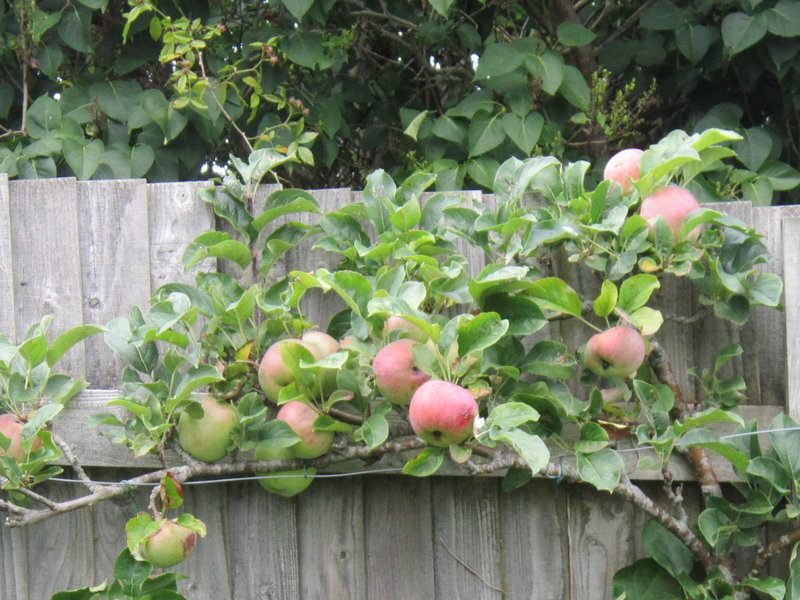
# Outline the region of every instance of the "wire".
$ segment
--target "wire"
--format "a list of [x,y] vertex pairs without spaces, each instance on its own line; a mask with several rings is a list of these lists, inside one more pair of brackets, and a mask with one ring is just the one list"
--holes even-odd
[[[220,478],[202,479],[185,481],[182,485],[197,485],[229,483],[267,479],[297,478],[298,474],[269,474],[228,478]],[[338,473],[318,473],[311,475],[304,471],[303,477],[308,477],[316,479],[350,477],[374,474],[397,473],[402,472],[403,467],[388,467],[384,468]],[[86,481],[75,479],[52,477],[48,481],[67,483],[100,485],[105,486],[124,485],[132,487],[153,487],[161,484],[155,482],[135,483],[129,480],[113,481]],[[800,426],[795,426],[729,434],[718,436],[721,440],[757,435],[786,432],[800,431]],[[616,449],[618,453],[631,452],[637,452],[654,448],[651,444],[629,448]],[[561,462],[567,454],[557,456]]]

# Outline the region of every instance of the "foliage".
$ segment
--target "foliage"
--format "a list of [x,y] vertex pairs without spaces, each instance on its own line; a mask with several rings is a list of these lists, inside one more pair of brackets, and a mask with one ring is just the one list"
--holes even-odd
[[675,128],[693,132],[716,126],[740,132],[735,157],[722,157],[705,198],[748,199],[759,205],[796,201],[799,127],[796,57],[800,48],[800,8],[791,0],[673,2],[669,0],[634,2],[547,0],[520,2],[452,1],[273,0],[260,4],[213,1],[25,0],[0,7],[1,60],[8,76],[0,82],[0,117],[4,122],[0,148],[0,170],[21,178],[72,175],[82,178],[146,177],[152,181],[200,178],[211,165],[230,167],[232,155],[243,159],[257,149],[268,149],[289,159],[277,173],[292,187],[362,187],[368,174],[381,167],[399,181],[420,168],[436,175],[437,189],[492,188],[496,169],[509,158],[551,154],[569,162],[587,158],[594,165],[624,145],[647,147]]
[[[181,508],[184,480],[213,473],[314,473],[333,464],[401,452],[407,475],[430,476],[446,465],[478,473],[507,469],[503,487],[511,491],[540,472],[627,497],[654,520],[642,532],[648,557],[618,571],[613,584],[619,597],[640,598],[642,584],[657,581],[676,598],[743,598],[752,591],[779,599],[798,576],[792,559],[788,582],[760,573],[770,556],[799,540],[795,424],[784,414],[776,418],[768,447],[753,437],[721,438],[713,426],[727,423],[743,434],[756,430],[735,411],[746,397],[743,380],[725,365],[743,350],[735,344],[722,349],[712,368],[690,366],[703,392],[694,405],[687,401],[657,340],[664,319],[658,290],[687,280],[710,317],[743,326],[754,306],[778,307],[782,291],[781,278],[757,268],[770,257],[756,230],[718,211],[702,207],[690,213],[677,234],[662,219],[649,223],[638,212],[641,199],[670,182],[711,194],[721,158],[734,158],[741,136],[730,130],[710,129],[695,135],[676,130],[648,148],[640,160],[641,173],[628,194],[612,180],[593,185],[588,162],[564,163],[552,157],[511,158],[497,168],[492,196],[479,201],[457,192],[435,192],[437,175],[420,170],[397,182],[383,169],[369,174],[361,200],[327,212],[304,190],[279,189],[257,210],[255,188],[282,159],[267,149],[256,150],[217,186],[200,192],[228,227],[199,236],[185,250],[186,267],[213,256],[226,268],[197,274],[195,284],[171,283],[160,288],[150,303],[100,327],[83,326],[47,342],[47,319],[32,329],[20,345],[2,341],[3,406],[28,415],[26,439],[43,436],[46,444],[21,465],[7,456],[0,462],[9,500],[0,500],[12,523],[23,524],[97,501],[118,492],[90,488],[83,500],[31,510],[30,487],[58,472],[43,465],[60,456],[47,424],[84,384],[49,371],[72,345],[97,332],[127,363],[115,412],[94,415],[93,424],[104,424],[112,441],[129,446],[136,455],[156,454],[165,467],[135,480],[158,483],[149,511],[128,523],[128,547],[117,563],[137,574],[135,594],[163,583],[165,598],[176,597],[172,579],[149,580],[148,562],[140,567],[140,545],[165,522],[164,510]],[[423,337],[413,350],[416,367],[434,378],[452,381],[472,391],[481,408],[470,439],[446,448],[429,447],[409,430],[390,427],[390,412],[404,420],[408,409],[387,402],[377,385],[371,361],[386,343],[413,332],[387,328],[389,317],[400,317]],[[694,462],[704,493],[704,507],[689,527],[679,508],[663,506],[628,479],[617,436],[654,451],[639,467],[669,472],[669,459],[678,452]],[[168,464],[166,450],[176,447],[175,428],[182,411],[201,415],[200,393],[230,402],[239,420],[229,443],[230,459],[209,465],[182,454],[183,465]],[[555,324],[571,327],[572,339],[583,339],[617,324],[634,328],[648,339],[650,357],[631,378],[601,377],[584,367],[586,346],[566,344]],[[258,373],[260,359],[272,344],[322,326],[306,314],[307,298],[321,292],[340,306],[326,330],[340,342],[335,352],[318,358],[307,345],[288,346],[280,355],[291,374],[274,403],[265,399]],[[298,399],[318,410],[314,431],[335,433],[339,442],[327,455],[306,461],[291,457],[300,435],[274,416],[279,406]],[[287,251],[312,249],[328,256],[328,266],[276,278],[272,268]],[[760,549],[744,571],[730,560],[734,548],[755,545],[759,530],[774,524],[791,526],[792,532],[768,548]],[[741,476],[734,496],[722,494],[706,458],[709,452],[730,463]],[[61,593],[63,598],[104,598],[127,584],[119,573],[112,586]],[[204,535],[206,527],[191,515],[182,514],[177,521]],[[274,460],[251,460],[253,449],[264,446],[277,451]],[[565,467],[558,458],[565,451],[576,456],[576,468]],[[477,273],[470,270],[467,255],[486,264]],[[576,271],[584,283],[578,290],[568,283]],[[664,489],[673,501],[677,496],[668,477]]]

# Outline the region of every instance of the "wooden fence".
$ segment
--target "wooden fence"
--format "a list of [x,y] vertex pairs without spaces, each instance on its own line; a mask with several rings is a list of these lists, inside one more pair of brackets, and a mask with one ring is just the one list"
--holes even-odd
[[[319,479],[308,491],[291,500],[267,494],[254,480],[188,485],[186,508],[208,524],[209,535],[178,570],[189,575],[180,588],[192,600],[377,599],[487,599],[586,600],[610,598],[613,572],[643,555],[640,534],[646,518],[623,500],[542,477],[510,495],[501,492],[499,478],[437,477],[421,480],[383,472],[393,464],[376,464],[377,473]],[[166,282],[194,280],[180,265],[183,249],[195,236],[214,227],[213,211],[196,196],[205,183],[146,184],[143,180],[79,182],[73,179],[10,182],[0,173],[0,331],[15,340],[44,315],[54,313],[53,334],[83,323],[104,323],[146,303],[154,290]],[[734,365],[746,378],[750,395],[743,412],[767,425],[775,413],[785,408],[795,418],[800,417],[800,346],[797,335],[800,304],[800,207],[754,208],[745,202],[714,206],[760,229],[777,260],[764,268],[785,275],[785,312],[758,309],[742,331],[708,319],[689,325],[667,323],[659,336],[678,364],[712,364],[716,350],[736,339],[747,351]],[[147,506],[148,489],[132,489],[129,495],[23,528],[0,528],[0,600],[47,600],[56,591],[96,584],[112,576],[113,562],[124,544],[125,521]],[[119,480],[141,465],[123,448],[113,446],[84,423],[87,415],[100,410],[118,385],[122,364],[96,335],[64,357],[70,373],[87,378],[92,387],[73,401],[55,423],[60,433],[78,447],[95,479]],[[336,207],[355,199],[359,193],[344,189],[312,192],[324,208]],[[276,269],[315,268],[319,255],[290,253]],[[49,482],[43,492],[59,501],[79,493],[69,483]],[[692,307],[691,295],[684,288],[666,300],[682,314]],[[636,453],[629,454],[633,478],[655,478],[652,472],[636,471]],[[685,465],[675,464],[678,477],[692,477]],[[691,395],[693,384],[685,373],[677,373]],[[318,318],[330,316],[330,307],[320,303]],[[781,557],[773,562],[773,572],[782,574]],[[561,332],[568,342],[575,333],[566,328]],[[721,471],[722,478],[733,478],[731,471]],[[658,481],[642,484],[658,490]],[[698,495],[690,486],[684,494]]]

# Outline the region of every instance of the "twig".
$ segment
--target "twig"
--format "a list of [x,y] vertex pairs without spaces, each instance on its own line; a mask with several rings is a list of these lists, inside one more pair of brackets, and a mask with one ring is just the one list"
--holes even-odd
[[53,432],[52,438],[70,464],[71,467],[78,478],[92,493],[97,490],[98,486],[92,482],[90,477],[85,472],[77,457],[72,450],[72,447],[64,441],[61,437],[54,433]]
[[448,553],[460,564],[468,571],[474,575],[489,588],[502,594],[506,594],[504,590],[492,584],[476,570],[455,554],[444,541],[442,537],[439,537],[438,540]]
[[759,552],[755,558],[748,573],[748,577],[757,577],[759,573],[768,561],[780,551],[794,543],[800,541],[800,527],[781,536],[766,548]]

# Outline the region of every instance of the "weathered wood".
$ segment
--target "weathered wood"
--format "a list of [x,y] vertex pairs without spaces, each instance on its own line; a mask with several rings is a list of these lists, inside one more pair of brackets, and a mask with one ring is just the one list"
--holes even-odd
[[11,236],[11,226],[9,198],[8,177],[6,173],[0,173],[0,334],[4,335],[11,340],[17,339],[14,305],[14,288],[13,267],[14,255],[12,251]]
[[363,600],[368,599],[365,563],[365,536],[363,486],[362,477],[319,478],[313,483],[314,493],[304,493],[297,497],[297,510],[300,586],[302,600],[313,600],[321,598],[335,598],[345,591],[349,600]]
[[785,312],[786,347],[786,369],[785,373],[786,389],[786,412],[796,421],[800,420],[800,334],[800,270],[800,246],[797,242],[800,237],[800,218],[788,218],[783,221],[783,252]]
[[[83,322],[104,325],[114,318],[125,315],[134,306],[145,306],[151,295],[150,282],[149,240],[146,181],[141,180],[77,182],[79,212],[83,297]],[[125,362],[120,356],[109,350],[101,336],[94,336],[86,339],[86,378],[99,388],[117,386]]]
[[[47,314],[54,315],[50,335],[55,335],[82,324],[83,302],[79,238],[79,222],[76,183],[74,178],[16,181],[9,182],[12,255],[14,259],[13,266],[14,297],[18,338]],[[80,344],[72,349],[59,363],[62,370],[78,378],[85,375],[85,350]]]
[[436,578],[434,566],[434,553],[431,481],[385,476],[376,478],[365,491],[364,504],[367,592],[367,598],[417,599],[436,598]]
[[490,480],[479,478],[456,479],[440,477],[432,482],[434,528],[433,535],[436,581],[436,598],[449,598],[461,600],[500,600],[503,596],[502,585],[503,579],[500,571],[499,506],[497,485]]

